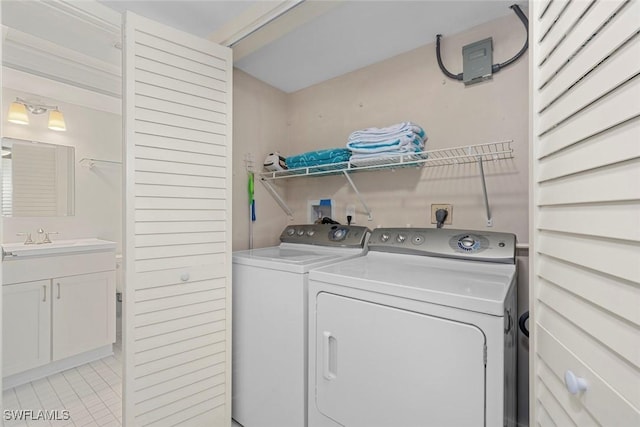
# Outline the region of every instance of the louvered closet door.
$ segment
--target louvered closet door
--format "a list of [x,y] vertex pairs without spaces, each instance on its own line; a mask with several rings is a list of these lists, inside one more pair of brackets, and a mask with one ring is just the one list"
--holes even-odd
[[[532,317],[531,426],[599,426],[640,427],[640,1],[547,1],[533,2],[530,18],[532,55],[532,230],[534,250],[531,284]],[[573,377],[586,380],[586,391],[575,388],[570,392]]]
[[124,386],[126,427],[185,425],[213,427],[230,425],[230,373],[231,177],[231,113],[232,63],[229,49],[128,13],[125,17],[125,179],[126,193],[125,224],[126,270],[125,305],[125,367]]

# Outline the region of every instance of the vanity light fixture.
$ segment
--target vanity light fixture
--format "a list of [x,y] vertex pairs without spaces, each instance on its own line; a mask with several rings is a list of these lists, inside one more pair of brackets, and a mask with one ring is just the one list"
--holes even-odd
[[52,106],[28,102],[20,98],[16,98],[16,100],[9,106],[8,121],[13,123],[26,125],[29,124],[29,119],[27,111],[35,115],[43,114],[48,111],[49,113],[48,128],[55,131],[66,131],[66,124],[62,113],[57,106]]

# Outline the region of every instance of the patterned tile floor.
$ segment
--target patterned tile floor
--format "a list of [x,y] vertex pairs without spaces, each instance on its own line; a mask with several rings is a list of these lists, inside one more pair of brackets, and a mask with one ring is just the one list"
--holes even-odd
[[62,410],[68,410],[70,418],[66,420],[49,421],[45,420],[4,420],[4,427],[73,427],[120,427],[122,410],[121,365],[121,329],[118,321],[117,341],[114,345],[114,355],[13,388],[3,391],[3,402],[6,416],[6,410],[37,410],[58,411],[59,417],[63,418]]

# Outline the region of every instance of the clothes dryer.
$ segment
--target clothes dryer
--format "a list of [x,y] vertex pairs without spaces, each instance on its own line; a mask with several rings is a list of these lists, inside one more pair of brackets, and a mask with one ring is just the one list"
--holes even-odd
[[408,229],[375,229],[369,239],[367,256],[312,270],[309,276],[309,427],[420,427],[424,426],[459,427],[515,426],[516,418],[516,294],[515,235],[481,231],[412,228]]
[[233,354],[232,417],[244,427],[303,427],[307,425],[307,389],[308,273],[313,268],[328,265],[364,255],[370,231],[365,227],[324,224],[287,226],[281,234],[279,246],[237,252],[233,253]]

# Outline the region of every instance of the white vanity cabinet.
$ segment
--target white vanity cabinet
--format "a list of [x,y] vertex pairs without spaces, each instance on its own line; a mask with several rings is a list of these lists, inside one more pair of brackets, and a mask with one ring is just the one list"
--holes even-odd
[[89,239],[81,241],[59,242],[46,245],[3,245],[5,256],[3,263],[3,374],[5,387],[14,386],[112,354],[112,346],[116,337],[115,243],[94,239]]
[[43,280],[3,286],[3,348],[3,374],[7,376],[46,364],[50,362],[51,332],[51,284],[49,280]]

